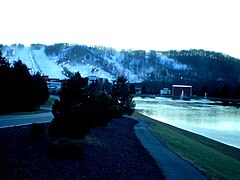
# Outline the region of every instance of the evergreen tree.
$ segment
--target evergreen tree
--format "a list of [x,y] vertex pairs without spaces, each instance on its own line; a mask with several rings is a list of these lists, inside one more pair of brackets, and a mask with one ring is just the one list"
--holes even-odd
[[2,56],[2,52],[0,50],[0,113],[6,113],[10,110],[11,106],[10,93],[9,91],[11,87],[11,71],[10,64],[5,57]]
[[199,96],[204,97],[206,95],[204,94],[208,92],[207,87],[206,85],[203,85],[200,91]]
[[114,117],[113,111],[112,113],[112,108],[113,104],[111,99],[109,95],[108,96],[105,92],[101,92],[103,93],[98,94],[95,99],[94,104],[94,120],[94,125],[97,126],[103,127],[107,126],[108,122]]
[[217,87],[215,86],[214,92],[213,93],[213,97],[218,98],[219,96],[219,92]]
[[112,88],[112,84],[107,80],[109,79],[106,79],[103,85],[102,90],[108,94],[110,94],[111,88]]
[[[102,127],[107,126],[108,122],[114,117],[118,117],[122,115],[122,112],[119,107],[121,106],[121,110],[124,110],[124,114],[131,114],[134,103],[131,101],[132,99],[129,93],[129,85],[122,79],[116,83],[122,85],[111,88],[117,91],[111,95],[115,98],[113,98],[105,92],[101,92],[98,88],[102,88],[96,84],[98,83],[88,86],[88,79],[81,77],[80,73],[76,73],[73,77],[63,83],[60,94],[60,100],[55,100],[52,111],[54,117],[50,125],[49,130],[49,135],[57,137],[78,138],[84,138],[88,133],[92,127],[96,126],[100,126]],[[122,94],[124,91],[124,95]]]
[[33,95],[32,99],[32,103],[35,104],[36,108],[39,105],[41,105],[45,103],[49,97],[49,93],[47,84],[45,80],[40,74],[41,73],[38,73],[32,76],[32,95]]
[[49,135],[52,136],[64,137],[73,138],[83,138],[88,133],[90,129],[93,125],[93,120],[94,114],[93,109],[94,103],[94,99],[92,95],[88,93],[87,79],[81,77],[79,72],[72,77],[68,80],[63,83],[60,94],[60,100],[55,100],[52,110],[54,117],[49,128]]
[[7,60],[7,59],[2,56],[2,52],[0,50],[0,82],[1,86],[0,91],[0,113],[6,113],[24,111],[31,111],[36,109],[39,105],[44,103],[48,98],[49,94],[48,93],[48,89],[44,79],[38,74],[34,76],[31,76],[28,69],[26,65],[19,61],[15,62],[12,68]]
[[234,98],[239,99],[240,99],[240,86],[238,86],[235,91],[234,94]]
[[133,100],[133,98],[130,93],[130,85],[126,78],[122,76],[121,76],[117,78],[116,82],[114,82],[111,93],[112,99],[113,97],[114,104],[119,105],[122,111],[122,115],[123,114],[131,115],[134,112],[135,104]]
[[134,84],[130,84],[130,94],[136,94],[136,90]]
[[4,55],[2,53],[0,50],[0,64],[1,72],[0,70],[1,75],[0,78],[1,78],[7,74],[5,73],[9,73],[10,68],[10,64],[6,58],[2,56]]
[[15,62],[14,63],[12,72],[13,86],[15,87],[11,88],[12,92],[13,101],[14,101],[12,105],[15,111],[27,111],[34,110],[35,107],[33,106],[32,101],[32,78],[26,65],[21,62],[23,61],[20,60]]
[[145,85],[142,85],[141,92],[141,94],[147,94],[146,87]]
[[221,98],[228,98],[229,96],[229,86],[226,84],[224,84],[221,90]]
[[98,78],[97,80],[92,82],[88,87],[88,90],[90,94],[97,94],[101,91],[101,87],[98,81]]

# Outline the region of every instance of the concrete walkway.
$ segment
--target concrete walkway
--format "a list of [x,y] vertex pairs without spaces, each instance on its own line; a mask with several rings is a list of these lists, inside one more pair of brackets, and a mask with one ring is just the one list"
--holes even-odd
[[158,165],[162,170],[167,180],[204,180],[209,179],[202,174],[202,172],[178,156],[161,144],[148,128],[149,124],[147,122],[138,120],[140,122],[134,127],[137,136],[140,140],[143,145],[149,152],[156,161]]

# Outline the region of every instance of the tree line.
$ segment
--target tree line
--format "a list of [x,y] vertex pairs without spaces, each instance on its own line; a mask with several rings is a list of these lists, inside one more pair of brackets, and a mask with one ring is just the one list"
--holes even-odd
[[23,64],[21,60],[14,62],[13,66],[9,63],[7,59],[3,55],[0,50],[0,82],[1,86],[0,91],[0,114],[7,113],[17,112],[30,111],[36,110],[40,105],[45,103],[49,96],[48,88],[44,78],[38,73],[34,75],[29,74],[29,70],[25,64]]

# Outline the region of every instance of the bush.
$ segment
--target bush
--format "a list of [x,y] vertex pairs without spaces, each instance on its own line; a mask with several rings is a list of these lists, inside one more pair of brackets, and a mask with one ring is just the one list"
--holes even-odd
[[75,139],[81,139],[85,137],[89,132],[92,126],[92,120],[86,117],[87,116],[82,117],[81,116],[79,120],[79,116],[73,117],[75,116],[69,116],[68,119],[63,119],[58,117],[53,119],[49,127],[48,132],[50,137],[57,137]]
[[56,99],[52,108],[52,111],[54,118],[51,123],[49,129],[49,135],[56,137],[62,137],[76,139],[83,138],[89,133],[90,129],[93,125],[93,120],[94,114],[93,110],[94,104],[94,96],[88,93],[87,84],[87,79],[80,77],[80,73],[76,73],[76,75],[72,77],[67,81],[63,83],[61,90],[60,97],[60,101]]
[[[117,105],[121,106],[122,115],[124,114],[131,115],[134,111],[135,106],[135,102],[133,100],[133,96],[131,95],[130,88],[130,84],[125,77],[121,76],[117,78],[116,82],[113,84],[111,92],[111,96],[113,100],[115,105]],[[118,112],[120,112],[119,110]]]
[[60,139],[54,142],[49,146],[48,151],[49,155],[55,158],[55,159],[68,160],[83,159],[84,155],[84,153],[79,141],[67,139],[63,138],[64,139]]
[[109,107],[109,113],[111,114],[112,118],[117,118],[123,116],[123,110],[121,106],[119,105],[113,105]]
[[32,125],[31,132],[30,136],[32,140],[39,140],[44,138],[44,124],[42,123],[35,123],[33,124]]
[[101,91],[95,90],[98,88],[97,84],[91,85],[91,89],[88,85],[88,81],[86,78],[82,78],[79,72],[72,77],[68,80],[63,83],[60,94],[60,100],[55,100],[54,105],[53,103],[52,111],[54,118],[51,123],[49,129],[49,136],[68,138],[75,139],[84,138],[89,132],[91,128],[95,126],[100,127],[106,127],[113,117],[114,118],[120,117],[124,114],[131,115],[134,110],[135,104],[129,92],[129,83],[127,83],[125,78],[122,77],[118,79],[117,83],[112,87],[111,96],[105,92],[98,93]]
[[95,99],[93,110],[94,112],[94,125],[100,127],[106,127],[113,117],[109,110],[109,108],[112,102],[111,103],[111,98],[105,93],[99,93]]
[[31,111],[35,110],[40,105],[45,103],[49,96],[47,84],[42,76],[38,74],[32,76],[29,71],[28,67],[20,60],[13,63],[13,66],[11,66],[7,59],[3,56],[0,50],[0,82],[1,86],[0,91],[0,112],[1,114],[5,113],[18,112]]

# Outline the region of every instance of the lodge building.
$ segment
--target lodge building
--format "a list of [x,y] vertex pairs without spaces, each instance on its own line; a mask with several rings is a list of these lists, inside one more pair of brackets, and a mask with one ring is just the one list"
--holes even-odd
[[192,86],[188,85],[172,85],[172,95],[173,99],[178,99],[189,100],[192,96]]

